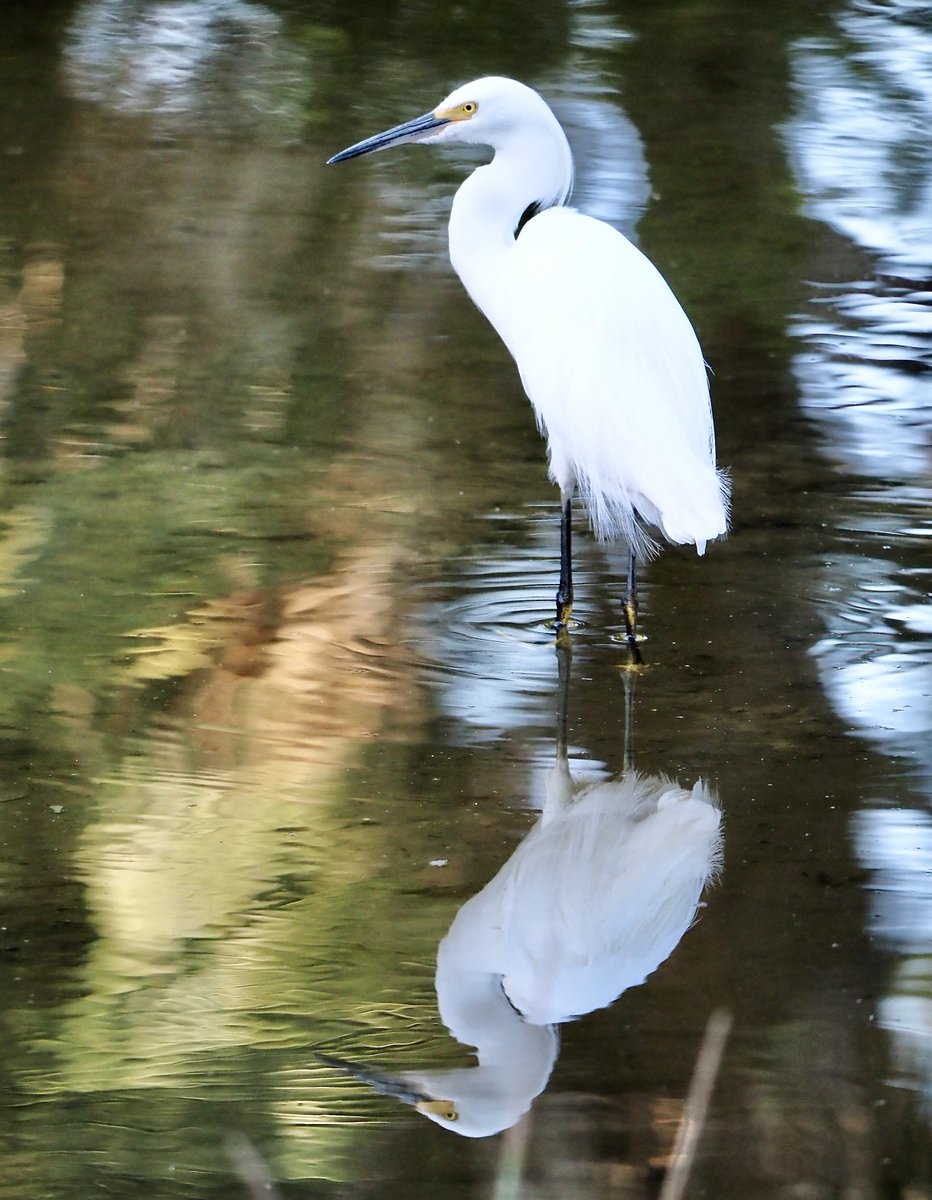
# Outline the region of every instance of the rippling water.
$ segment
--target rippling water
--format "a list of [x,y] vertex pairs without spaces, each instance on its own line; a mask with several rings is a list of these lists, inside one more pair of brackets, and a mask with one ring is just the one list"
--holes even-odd
[[929,145],[921,133],[932,116],[932,78],[925,66],[932,54],[932,30],[925,7],[907,2],[884,6],[854,4],[839,16],[834,37],[797,44],[793,61],[801,109],[786,135],[811,212],[847,240],[850,282],[823,284],[795,331],[807,347],[794,362],[803,404],[822,429],[826,453],[847,471],[872,483],[851,488],[851,506],[843,521],[844,552],[827,571],[826,635],[812,647],[828,699],[847,725],[914,776],[920,807],[905,807],[898,787],[879,798],[868,796],[853,820],[855,843],[876,895],[871,930],[905,957],[878,1012],[896,1047],[894,1071],[906,1087],[918,1085],[928,1101],[931,1029],[919,979],[928,977],[928,814],[932,717],[932,589],[930,503],[932,496],[932,392],[930,385],[932,225]]
[[[739,6],[554,3],[475,9],[167,0],[62,0],[0,11],[0,419],[2,423],[0,821],[3,1196],[461,1195],[653,1197],[670,1176],[704,1038],[731,1019],[685,1195],[907,1197],[932,1196],[927,1150],[932,1091],[930,804],[932,797],[932,403],[930,399],[932,26],[922,3]],[[578,524],[572,659],[559,660],[552,627],[559,527],[543,449],[512,365],[449,271],[443,225],[463,163],[414,148],[336,172],[322,164],[340,146],[419,111],[462,79],[489,71],[521,76],[552,99],[577,151],[577,204],[633,236],[664,270],[696,323],[712,371],[720,450],[734,482],[734,530],[702,558],[671,548],[643,572],[644,672],[626,671],[619,603],[625,553],[598,547]],[[412,1093],[460,1109],[457,1123],[402,1102]],[[526,967],[536,940],[559,965],[544,982]],[[632,757],[650,795],[636,803],[620,781]],[[703,837],[663,825],[688,809]],[[545,1007],[541,994],[558,981],[572,1002]]]

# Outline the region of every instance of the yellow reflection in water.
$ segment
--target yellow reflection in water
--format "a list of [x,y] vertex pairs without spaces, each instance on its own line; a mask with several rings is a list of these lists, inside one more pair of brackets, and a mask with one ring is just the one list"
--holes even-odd
[[[394,911],[386,903],[385,864],[394,835],[390,825],[366,819],[365,797],[353,797],[352,784],[362,751],[375,731],[389,744],[423,719],[423,708],[411,660],[399,647],[398,550],[358,547],[329,577],[286,589],[245,590],[196,609],[187,623],[145,632],[127,670],[131,679],[178,678],[188,688],[172,719],[153,726],[99,783],[93,814],[78,842],[75,860],[94,937],[76,980],[77,997],[64,1006],[52,1071],[37,1070],[27,1084],[33,1092],[108,1092],[152,1087],[216,1092],[228,1077],[238,1096],[253,1092],[251,1055],[306,1045],[310,1029],[350,1019],[380,1027],[393,991],[413,1013],[422,1002],[408,954],[399,961]],[[430,968],[425,956],[421,993],[429,998]],[[338,970],[352,944],[354,970]],[[83,716],[68,705],[74,737]],[[431,909],[430,919],[443,923],[447,914]]]

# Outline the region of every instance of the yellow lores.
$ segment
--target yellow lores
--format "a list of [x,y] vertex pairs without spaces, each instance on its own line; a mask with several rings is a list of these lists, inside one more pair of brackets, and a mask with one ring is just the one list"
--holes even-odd
[[433,111],[433,116],[439,120],[448,121],[459,121],[468,120],[478,111],[478,103],[473,101],[467,101],[461,104],[448,108],[441,105]]
[[452,1122],[457,1120],[458,1114],[453,1102],[446,1100],[421,1100],[415,1106],[416,1110],[425,1115],[438,1117],[444,1120]]

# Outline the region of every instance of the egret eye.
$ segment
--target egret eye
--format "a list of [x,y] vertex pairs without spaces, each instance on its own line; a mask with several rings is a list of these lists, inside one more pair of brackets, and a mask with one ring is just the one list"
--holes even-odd
[[459,1118],[454,1102],[447,1100],[423,1100],[416,1105],[417,1110],[425,1114],[431,1115],[447,1121],[454,1122]]
[[474,102],[467,102],[461,105],[461,110],[464,115],[470,116],[477,111],[478,105]]

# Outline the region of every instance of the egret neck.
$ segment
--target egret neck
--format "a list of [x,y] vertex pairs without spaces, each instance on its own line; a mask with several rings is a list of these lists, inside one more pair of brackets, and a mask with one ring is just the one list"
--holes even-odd
[[509,290],[501,287],[503,268],[515,243],[518,228],[529,205],[541,210],[565,203],[573,183],[573,157],[563,130],[542,101],[540,111],[535,113],[535,121],[522,130],[522,139],[504,138],[496,146],[495,131],[491,131],[488,138],[496,152],[491,162],[476,169],[462,184],[454,197],[449,224],[449,248],[451,263],[470,296],[506,342],[511,304]]

